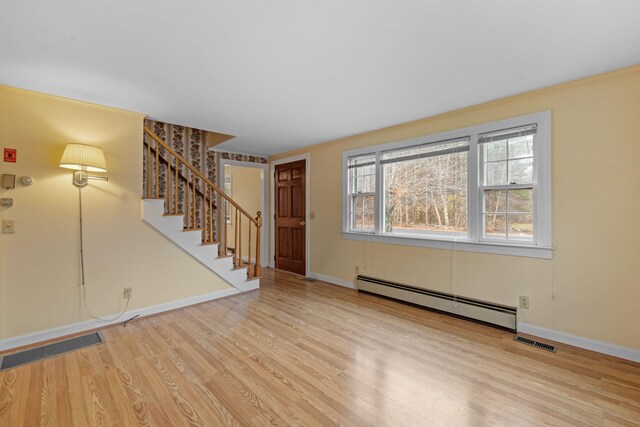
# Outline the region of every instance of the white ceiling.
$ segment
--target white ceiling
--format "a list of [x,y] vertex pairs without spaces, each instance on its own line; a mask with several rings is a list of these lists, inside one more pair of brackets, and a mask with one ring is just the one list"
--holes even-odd
[[640,63],[640,0],[464,0],[410,1],[290,0],[231,1],[209,0],[56,0],[0,0],[0,83],[141,112],[156,119],[238,136],[222,145],[228,150],[271,154],[403,122],[601,72]]

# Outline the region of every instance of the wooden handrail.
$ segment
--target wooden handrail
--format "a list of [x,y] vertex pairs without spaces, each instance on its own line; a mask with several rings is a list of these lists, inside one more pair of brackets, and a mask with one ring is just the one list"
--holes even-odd
[[[169,159],[164,158],[161,154],[159,157],[159,161],[161,162],[169,168],[173,168],[170,164],[170,163]],[[208,200],[210,198],[205,194],[206,190],[204,189],[202,190],[198,188],[196,188],[196,192],[201,196]],[[176,174],[182,181],[183,182],[188,182],[188,178],[179,171],[177,171]],[[151,147],[150,150],[155,156],[156,148]],[[214,207],[217,208],[217,207],[214,203]]]
[[196,175],[200,178],[214,190],[257,226],[258,224],[257,219],[252,216],[221,190],[219,187],[210,180],[201,172],[174,150],[152,131],[146,126],[144,126],[144,131],[153,139],[170,153],[181,163],[191,170]]
[[[263,221],[259,210],[255,218],[242,208],[199,170],[178,153],[150,129],[144,125],[146,164],[146,197],[165,198],[165,212],[172,215],[184,215],[184,230],[202,230],[202,244],[218,244],[218,256],[223,257],[229,256],[227,244],[233,242],[233,268],[247,268],[247,275],[249,279],[261,277],[260,254],[260,238]],[[243,216],[248,219],[247,247],[243,242]],[[166,182],[160,184],[161,162],[166,170]],[[231,233],[227,225],[227,216],[234,221],[233,235],[227,236]],[[214,217],[217,213],[218,230],[215,237],[219,240],[214,242]],[[252,224],[256,225],[255,247],[252,240]],[[248,249],[246,265],[243,262],[243,249]],[[216,194],[218,198],[216,204],[213,200]],[[160,154],[160,147],[167,151]],[[179,195],[180,189],[184,189],[184,193]],[[154,144],[146,136],[156,141]],[[255,259],[251,256],[255,250]]]

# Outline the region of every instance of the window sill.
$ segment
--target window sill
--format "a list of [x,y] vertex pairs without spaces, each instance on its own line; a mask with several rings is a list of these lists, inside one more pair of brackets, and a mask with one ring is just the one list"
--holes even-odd
[[553,253],[553,249],[549,247],[538,247],[526,245],[511,245],[487,242],[478,242],[443,240],[440,239],[391,235],[379,235],[370,233],[346,232],[342,231],[342,239],[365,241],[390,244],[431,248],[503,255],[547,259],[552,259]]

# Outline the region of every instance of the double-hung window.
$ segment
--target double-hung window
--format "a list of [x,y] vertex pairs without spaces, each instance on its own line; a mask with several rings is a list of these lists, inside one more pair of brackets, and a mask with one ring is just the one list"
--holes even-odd
[[480,148],[480,190],[482,201],[482,239],[492,239],[510,242],[532,243],[534,235],[534,167],[533,148],[537,131],[537,125],[534,124],[480,135],[478,141]]
[[374,221],[376,173],[375,174],[376,157],[375,153],[349,157],[349,192],[350,196],[349,205],[349,213],[350,229],[360,231],[374,231]]
[[543,112],[427,136],[344,152],[343,157],[343,238],[390,243],[546,258],[551,258],[551,127],[550,112]]

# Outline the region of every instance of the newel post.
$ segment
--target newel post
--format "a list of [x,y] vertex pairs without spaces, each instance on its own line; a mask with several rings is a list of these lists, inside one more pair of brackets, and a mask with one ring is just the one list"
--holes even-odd
[[262,220],[262,216],[261,218],[262,213],[258,210],[256,218],[257,227],[256,234],[256,257],[254,277],[261,277],[261,271],[260,244],[261,234]]

